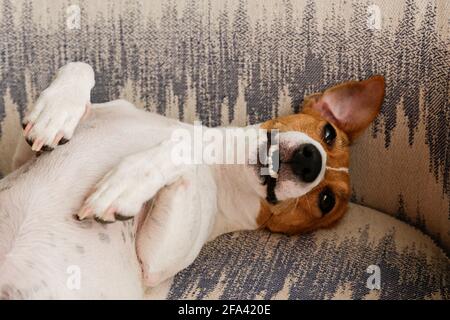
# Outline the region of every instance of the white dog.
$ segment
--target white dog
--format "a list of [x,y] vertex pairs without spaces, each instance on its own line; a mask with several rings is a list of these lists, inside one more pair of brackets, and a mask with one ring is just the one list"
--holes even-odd
[[[249,230],[266,227],[273,231],[295,233],[327,226],[340,218],[345,211],[350,193],[348,174],[348,143],[367,126],[379,112],[384,92],[384,81],[378,77],[333,88],[309,101],[308,112],[269,121],[254,128],[279,129],[281,167],[277,178],[259,176],[260,164],[249,164],[249,156],[244,164],[229,165],[192,164],[173,161],[174,131],[180,128],[192,132],[194,127],[162,116],[142,111],[125,101],[118,100],[102,104],[90,104],[90,91],[94,85],[94,72],[89,65],[77,62],[62,67],[51,85],[40,96],[35,106],[25,119],[24,134],[34,151],[51,150],[35,157],[26,143],[22,142],[15,155],[14,164],[19,168],[0,182],[0,299],[28,298],[79,299],[104,298],[142,298],[146,286],[154,286],[171,277],[193,262],[205,242],[223,233],[238,230]],[[365,107],[353,112],[343,112],[343,108],[356,108],[362,101]],[[312,203],[301,208],[306,195]],[[351,96],[350,102],[343,107],[341,102]],[[92,113],[81,121],[91,105]],[[132,218],[123,222],[107,223]]]

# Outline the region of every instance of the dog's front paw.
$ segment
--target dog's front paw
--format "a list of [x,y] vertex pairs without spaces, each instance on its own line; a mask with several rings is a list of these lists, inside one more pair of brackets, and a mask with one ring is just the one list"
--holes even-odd
[[101,179],[94,189],[94,191],[87,199],[78,215],[79,220],[92,217],[98,221],[106,223],[118,220],[123,220],[131,218],[139,214],[144,204],[154,196],[160,189],[176,180],[189,167],[179,163],[174,163],[171,159],[173,144],[169,141],[165,141],[157,146],[148,150],[126,157],[120,164]]
[[120,165],[110,172],[98,183],[93,192],[86,200],[83,207],[78,214],[79,219],[93,218],[97,221],[103,223],[111,223],[117,220],[126,220],[134,217],[140,212],[144,204],[154,196],[165,184],[167,179],[163,176],[158,168],[147,164],[126,159]]
[[23,121],[24,135],[26,140],[32,147],[32,151],[51,150],[59,144],[63,144],[70,140],[77,126],[83,117],[87,116],[90,105],[90,91],[95,83],[93,70],[89,65],[79,62],[70,63],[60,69],[56,78],[50,86],[42,92],[35,105],[25,117]]
[[35,107],[30,114],[25,117],[23,125],[25,138],[32,148],[33,151],[51,151],[58,145],[66,144],[72,137],[76,127],[83,117],[86,117],[89,111],[90,103],[71,103],[68,101],[61,100],[53,96],[41,95]]

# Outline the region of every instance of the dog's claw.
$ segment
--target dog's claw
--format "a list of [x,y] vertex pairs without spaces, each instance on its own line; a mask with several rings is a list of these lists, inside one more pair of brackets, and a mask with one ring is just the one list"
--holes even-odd
[[99,219],[104,222],[109,223],[115,222],[115,212],[118,210],[114,207],[109,207],[105,212]]
[[23,133],[26,138],[27,136],[31,130],[33,126],[34,125],[30,122],[26,123],[23,123],[22,125],[23,129]]
[[48,152],[50,152],[54,150],[54,148],[50,146],[46,145],[44,145],[41,149],[41,151]]
[[105,220],[99,217],[94,217],[94,220],[99,223],[102,224],[110,224],[115,222],[116,221]]
[[52,144],[55,145],[59,145],[60,141],[64,138],[64,134],[61,132],[60,132],[56,135],[55,139],[54,139]]
[[62,138],[58,143],[58,145],[63,145],[67,143],[68,141],[69,143],[69,140],[65,138]]
[[126,216],[116,213],[115,215],[115,219],[119,221],[125,221],[135,218],[132,216]]
[[33,141],[29,138],[24,139],[26,140],[27,144],[31,147],[33,145]]
[[[93,217],[96,222],[103,224],[108,224],[113,223],[115,222],[117,218],[117,214],[116,213],[117,209],[114,207],[110,207],[105,211],[103,215],[100,216],[94,215],[94,212],[92,208],[88,206],[84,206],[80,211],[77,216],[80,221],[85,219],[88,218]],[[119,217],[123,217],[121,216],[119,215]],[[124,217],[127,218],[129,217]]]
[[88,207],[85,207],[81,209],[77,216],[78,216],[78,217],[80,221],[83,220],[91,215],[93,211],[92,210],[92,209]]
[[44,142],[42,140],[38,139],[36,139],[33,144],[31,149],[36,152],[40,151],[43,146],[44,146]]

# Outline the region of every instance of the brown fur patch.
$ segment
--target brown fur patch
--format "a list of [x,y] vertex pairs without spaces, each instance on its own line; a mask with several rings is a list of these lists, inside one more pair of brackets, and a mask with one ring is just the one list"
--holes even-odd
[[[349,148],[350,142],[370,125],[380,110],[384,94],[384,77],[376,76],[360,82],[353,81],[342,84],[329,89],[322,93],[312,95],[306,98],[302,113],[290,115],[267,121],[261,125],[262,129],[270,130],[276,129],[281,132],[292,131],[301,131],[317,141],[320,142],[327,154],[327,167],[336,168],[349,168]],[[257,222],[261,227],[265,227],[274,232],[280,232],[290,234],[305,232],[334,225],[346,213],[351,191],[349,174],[345,171],[338,171],[327,169],[321,183],[305,195],[298,198],[284,200],[276,204],[270,204],[265,200],[261,200],[261,207]],[[323,214],[319,207],[319,195],[325,188],[329,188],[335,196],[335,205],[330,212]],[[325,103],[331,99],[337,99],[337,104],[344,108],[356,108],[348,116],[351,122],[344,122],[348,119],[338,119],[332,114],[333,109]],[[336,131],[337,137],[331,145],[327,145],[323,140],[323,128],[328,123],[332,124]]]
[[[280,232],[290,234],[294,234],[308,232],[320,228],[329,227],[338,221],[346,212],[350,196],[350,184],[348,174],[343,172],[327,171],[324,180],[315,188],[305,195],[299,198],[282,201],[275,205],[271,205],[262,199],[260,215],[257,220],[258,224],[265,227],[274,232]],[[320,192],[326,187],[330,188],[335,194],[336,203],[333,209],[329,213],[322,215],[318,205]]]

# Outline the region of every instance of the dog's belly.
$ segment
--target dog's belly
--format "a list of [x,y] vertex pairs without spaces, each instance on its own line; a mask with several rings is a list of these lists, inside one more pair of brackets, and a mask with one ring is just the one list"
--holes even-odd
[[152,147],[170,137],[171,131],[181,124],[176,121],[135,109],[120,100],[105,108],[96,109],[88,120],[80,126],[70,142],[32,161],[0,182],[0,213],[0,298],[142,298],[141,272],[135,249],[135,239],[136,222],[132,221],[103,225],[90,221],[77,222],[72,216],[80,209],[82,201],[98,180],[126,156]]

